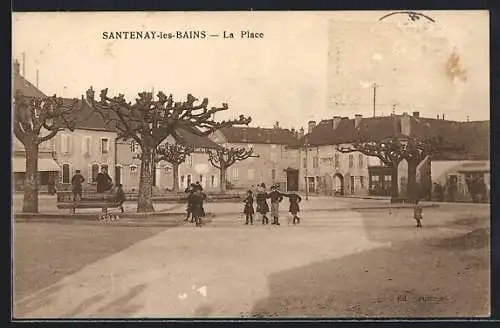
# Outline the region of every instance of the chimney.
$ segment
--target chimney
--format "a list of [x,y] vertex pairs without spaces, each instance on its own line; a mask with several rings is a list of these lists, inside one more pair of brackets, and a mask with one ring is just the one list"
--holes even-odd
[[299,138],[303,138],[304,136],[304,129],[302,126],[299,131]]
[[14,75],[20,75],[20,64],[18,60],[15,60],[13,66],[13,71]]
[[337,129],[338,126],[341,120],[341,117],[339,116],[334,116],[333,119],[333,128],[334,130]]
[[412,113],[413,117],[418,118],[420,117],[420,115],[419,111],[415,111]]
[[401,128],[401,133],[406,136],[409,136],[411,133],[411,120],[409,115],[407,114],[409,113],[404,112],[402,116],[401,114],[400,120]]
[[308,133],[311,133],[314,128],[316,125],[316,121],[312,120],[308,122]]
[[359,126],[362,119],[362,115],[358,114],[356,114],[354,120],[354,127],[357,129]]

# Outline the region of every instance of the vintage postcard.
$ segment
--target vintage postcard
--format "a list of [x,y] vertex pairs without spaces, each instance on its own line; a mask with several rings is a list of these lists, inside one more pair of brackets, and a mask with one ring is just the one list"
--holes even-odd
[[489,15],[487,11],[388,11],[258,12],[13,12],[12,114],[13,280],[12,312],[14,319],[101,318],[398,318],[489,317],[490,311],[490,190]]

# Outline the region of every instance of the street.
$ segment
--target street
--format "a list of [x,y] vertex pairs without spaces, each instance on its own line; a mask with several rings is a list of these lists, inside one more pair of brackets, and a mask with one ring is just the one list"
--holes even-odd
[[[96,231],[111,231],[105,234],[87,233],[88,242],[109,238],[109,244],[100,242],[99,249],[104,255],[71,270],[57,281],[48,279],[42,288],[43,282],[34,287],[24,286],[24,296],[15,298],[14,313],[16,318],[55,317],[89,318],[192,317],[298,317],[309,316],[354,317],[378,316],[401,317],[488,316],[490,307],[489,222],[489,205],[443,204],[437,209],[424,209],[423,229],[415,228],[411,209],[359,210],[321,210],[301,212],[301,225],[288,225],[288,215],[282,213],[281,226],[263,226],[258,222],[253,226],[245,226],[242,215],[216,214],[212,222],[199,229],[188,225],[146,232],[137,230],[138,237],[128,231],[137,228],[95,226]],[[43,268],[43,262],[58,262],[62,268],[65,262],[75,262],[93,247],[80,251],[76,244],[74,250],[63,255],[73,258],[56,258],[57,252],[49,252],[35,262],[29,259],[16,260],[16,284],[29,284],[26,280],[37,276],[37,265]],[[40,223],[15,223],[15,255],[29,257],[35,247],[46,247],[51,242],[40,238],[35,242],[29,236],[40,227]],[[72,223],[65,230],[68,238],[83,227]],[[129,243],[114,248],[113,240],[134,239]],[[350,207],[366,200],[348,200]],[[116,236],[111,236],[113,228]]]

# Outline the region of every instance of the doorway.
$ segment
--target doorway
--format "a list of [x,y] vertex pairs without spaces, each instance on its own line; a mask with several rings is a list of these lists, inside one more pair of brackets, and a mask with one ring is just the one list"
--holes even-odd
[[287,186],[287,191],[298,191],[298,180],[299,182],[298,170],[294,169],[288,169],[286,170]]
[[341,173],[336,173],[333,177],[333,189],[334,195],[342,195],[342,197],[345,193],[344,178]]

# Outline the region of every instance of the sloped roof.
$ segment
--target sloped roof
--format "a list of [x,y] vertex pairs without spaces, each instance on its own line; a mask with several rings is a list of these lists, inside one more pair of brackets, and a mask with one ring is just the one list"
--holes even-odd
[[240,143],[263,144],[270,144],[293,145],[297,144],[297,138],[289,129],[275,128],[244,127],[228,127],[220,130],[226,139],[228,143]]
[[400,117],[396,115],[392,116],[362,118],[358,127],[355,129],[355,119],[341,118],[338,125],[334,130],[333,125],[333,119],[323,120],[306,136],[309,144],[314,146],[325,145],[331,145],[364,141],[373,140],[382,140],[394,136],[398,136],[401,132]]
[[13,81],[13,86],[14,92],[20,91],[24,96],[29,97],[34,97],[43,98],[48,97],[30,82],[21,75],[19,74],[14,74]]
[[182,129],[178,129],[176,132],[176,141],[184,145],[188,145],[197,148],[216,148],[218,145],[214,142],[207,137],[209,136],[200,136],[193,133],[189,131]]

